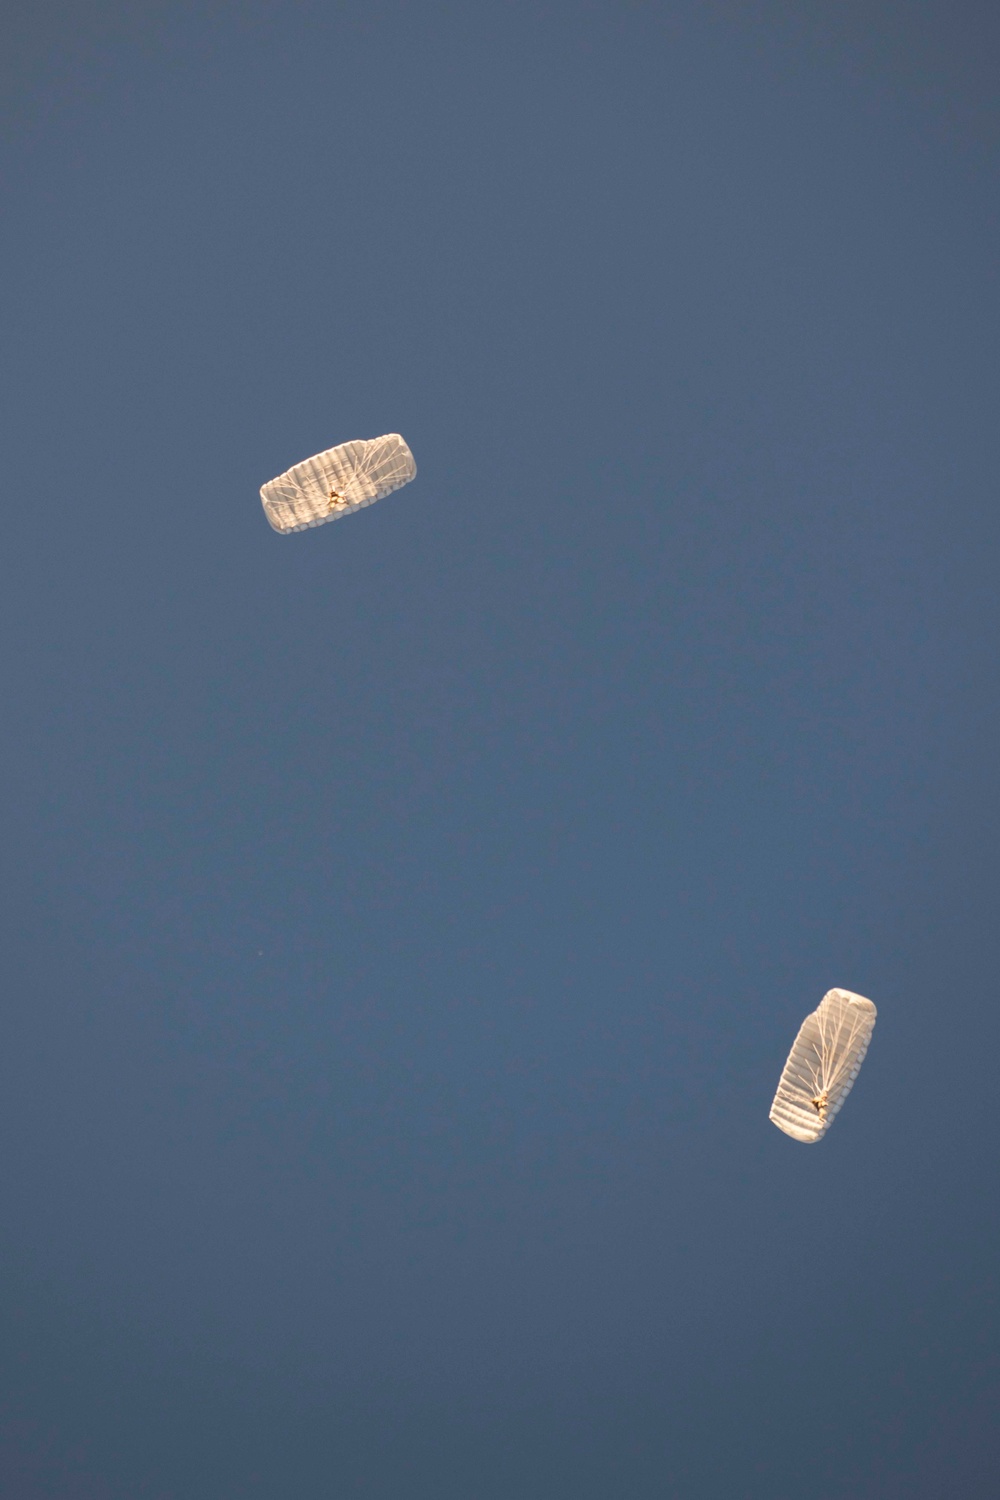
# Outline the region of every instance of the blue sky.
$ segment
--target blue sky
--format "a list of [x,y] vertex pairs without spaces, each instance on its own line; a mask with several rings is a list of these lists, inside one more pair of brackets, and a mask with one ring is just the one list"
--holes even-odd
[[[3,392],[7,526],[2,554],[4,1043],[0,1049],[0,1480],[23,1500],[365,1496],[476,1500],[713,1500],[990,1498],[1000,1458],[995,1111],[989,1059],[997,1053],[997,26],[987,7],[952,5],[386,4],[14,6],[3,61]],[[863,1076],[827,1142],[799,1148],[766,1120],[778,1073],[801,1018],[833,984],[872,996],[881,1016]],[[416,484],[342,524],[284,539],[265,524],[259,484],[326,445],[398,430],[420,466]]]

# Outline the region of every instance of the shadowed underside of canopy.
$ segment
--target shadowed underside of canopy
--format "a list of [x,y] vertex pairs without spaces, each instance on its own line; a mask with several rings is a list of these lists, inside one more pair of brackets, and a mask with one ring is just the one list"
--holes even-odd
[[405,485],[416,476],[416,467],[411,450],[399,434],[388,434],[375,439],[348,442],[307,459],[263,486],[260,493],[267,520],[276,531],[286,534],[316,527],[370,505]]
[[827,993],[819,1007],[804,1020],[782,1073],[769,1117],[777,1127],[799,1142],[812,1143],[821,1139],[838,1113],[857,1076],[868,1049],[877,1014],[875,1005],[864,997],[835,988]]

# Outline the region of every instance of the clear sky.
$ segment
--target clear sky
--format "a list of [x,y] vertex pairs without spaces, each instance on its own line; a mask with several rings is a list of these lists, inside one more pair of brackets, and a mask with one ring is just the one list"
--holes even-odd
[[[409,3],[12,3],[0,28],[3,487],[0,1145],[0,1494],[29,1500],[994,1500],[1000,1463],[997,561],[1000,34],[995,7],[968,3]],[[769,1101],[798,1023],[832,985],[872,996],[880,1019],[859,1084],[827,1141],[804,1148],[768,1124]],[[342,523],[283,539],[265,524],[258,486],[324,446],[399,430],[420,466],[413,486]]]

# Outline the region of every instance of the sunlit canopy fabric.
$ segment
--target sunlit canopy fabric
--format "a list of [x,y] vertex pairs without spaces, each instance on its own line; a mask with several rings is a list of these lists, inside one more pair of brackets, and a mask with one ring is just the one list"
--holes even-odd
[[875,1005],[864,997],[839,989],[829,991],[818,1008],[804,1020],[782,1073],[769,1118],[780,1129],[799,1142],[810,1143],[820,1140],[838,1113],[857,1076],[868,1049],[877,1014]]
[[285,534],[319,526],[371,504],[405,485],[416,476],[416,467],[411,450],[399,434],[389,434],[370,440],[357,440],[332,448],[303,461],[263,486],[260,493],[267,520],[276,531]]

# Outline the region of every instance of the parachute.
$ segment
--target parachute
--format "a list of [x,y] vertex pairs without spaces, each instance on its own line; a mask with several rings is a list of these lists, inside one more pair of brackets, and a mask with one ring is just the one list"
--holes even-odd
[[866,998],[841,989],[832,989],[802,1024],[784,1068],[768,1118],[786,1134],[803,1143],[814,1143],[823,1137],[851,1089],[867,1052],[877,1015],[876,1006]]
[[349,514],[386,496],[410,482],[416,476],[416,466],[410,448],[399,434],[388,434],[378,438],[348,442],[303,461],[263,486],[260,492],[265,513],[271,526],[280,533],[285,534],[315,527]]

